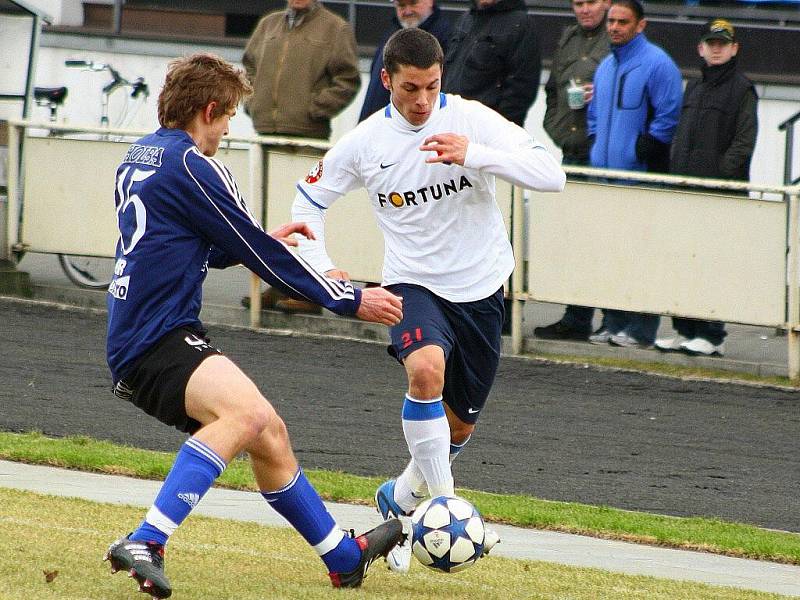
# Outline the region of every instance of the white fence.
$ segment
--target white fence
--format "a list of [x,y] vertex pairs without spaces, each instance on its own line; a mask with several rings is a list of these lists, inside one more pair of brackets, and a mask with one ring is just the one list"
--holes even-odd
[[[528,256],[526,278],[518,268],[513,277],[512,341],[515,351],[521,351],[521,303],[529,299],[788,328],[789,376],[800,376],[800,308],[798,297],[798,186],[790,188],[567,167],[567,172],[593,177],[593,181],[570,182],[563,194],[528,193],[527,215],[523,191],[498,182],[498,202],[509,226],[513,223],[515,256]],[[116,221],[109,199],[114,170],[127,149],[127,143],[108,140],[109,136],[137,136],[143,133],[80,127],[83,138],[87,133],[100,139],[74,139],[57,135],[33,137],[26,132],[46,128],[44,124],[10,121],[9,143],[7,245],[0,254],[8,256],[9,250],[111,256],[116,242]],[[289,220],[295,185],[326,148],[328,144],[244,136],[224,144],[217,157],[230,166],[255,214],[261,214],[267,229]],[[380,281],[384,246],[364,190],[353,193],[330,209],[326,224],[329,250],[336,263],[359,281]],[[251,324],[259,324],[260,295],[254,282],[251,306]],[[705,193],[664,187],[679,184],[706,187]],[[24,136],[23,172],[17,150]],[[54,127],[56,134],[79,127]],[[629,186],[631,177],[640,183]]]

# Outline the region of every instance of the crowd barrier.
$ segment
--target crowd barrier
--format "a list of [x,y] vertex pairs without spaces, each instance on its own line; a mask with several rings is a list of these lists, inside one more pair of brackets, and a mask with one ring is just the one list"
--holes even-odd
[[[571,179],[562,195],[523,191],[498,180],[497,198],[511,235],[518,264],[508,289],[513,300],[512,349],[522,351],[522,304],[530,300],[600,307],[786,328],[790,377],[800,377],[800,299],[798,295],[798,198],[800,186],[782,187],[565,166]],[[130,141],[144,132],[11,121],[9,129],[7,226],[5,256],[21,251],[112,256],[116,240],[116,217],[109,203],[112,176]],[[322,155],[329,144],[268,137],[232,138],[223,143],[217,156],[234,174],[253,212],[261,216],[266,230],[289,220],[296,183]],[[359,190],[338,201],[328,212],[325,228],[331,258],[357,281],[380,281],[384,246],[365,191]],[[254,275],[251,287],[251,324],[260,325],[260,287]]]

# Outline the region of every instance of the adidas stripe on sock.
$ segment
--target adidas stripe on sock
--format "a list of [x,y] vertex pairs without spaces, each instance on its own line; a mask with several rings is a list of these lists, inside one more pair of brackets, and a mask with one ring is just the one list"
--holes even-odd
[[208,446],[193,437],[185,442],[177,454],[175,461],[156,498],[141,524],[131,535],[129,539],[143,541],[155,541],[163,545],[205,494],[226,467],[226,462]]
[[339,573],[347,573],[356,568],[361,557],[361,551],[356,541],[345,534],[337,525],[316,491],[307,479],[302,470],[298,469],[294,477],[286,486],[274,491],[261,491],[262,495],[272,507],[288,521],[314,549],[321,558],[330,572]]

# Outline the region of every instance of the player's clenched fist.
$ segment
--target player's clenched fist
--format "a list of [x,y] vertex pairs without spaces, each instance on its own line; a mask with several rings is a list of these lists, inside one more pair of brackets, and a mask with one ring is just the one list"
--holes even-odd
[[384,288],[378,287],[366,288],[362,290],[361,303],[356,313],[357,318],[367,321],[381,323],[390,326],[397,324],[402,320],[402,298],[393,294]]

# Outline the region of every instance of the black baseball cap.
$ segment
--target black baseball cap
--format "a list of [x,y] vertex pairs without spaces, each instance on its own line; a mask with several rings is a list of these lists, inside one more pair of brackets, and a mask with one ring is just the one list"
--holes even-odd
[[720,18],[710,20],[705,26],[701,38],[701,42],[705,42],[714,39],[721,40],[728,43],[733,43],[735,40],[735,31],[733,26],[728,20]]

